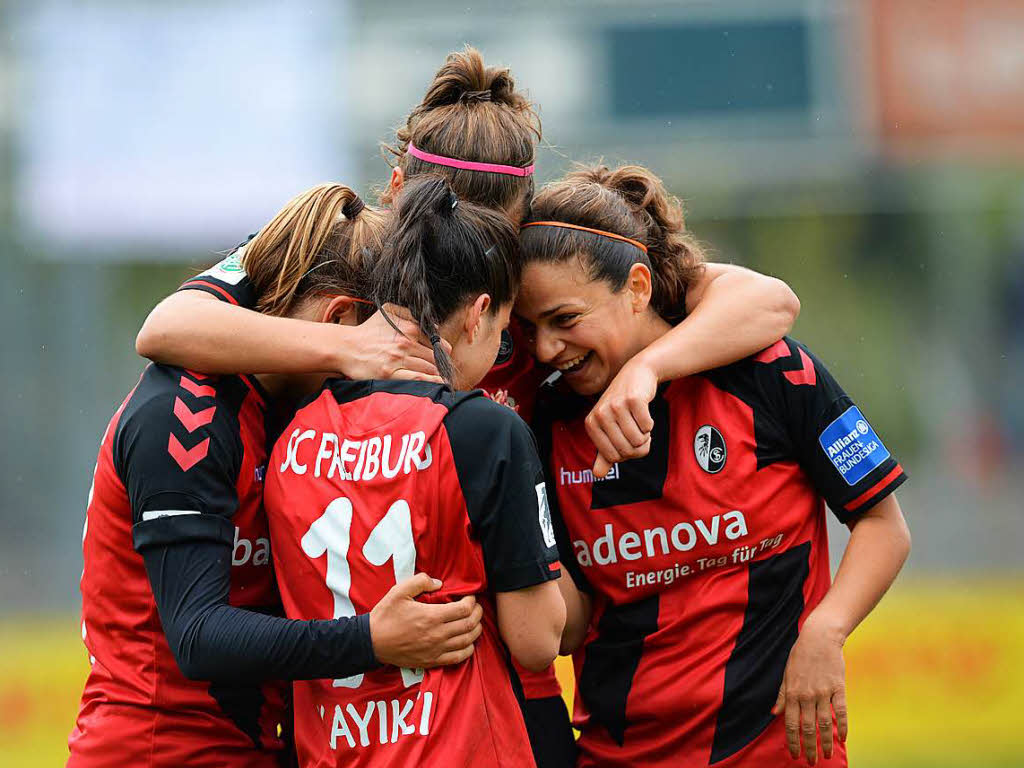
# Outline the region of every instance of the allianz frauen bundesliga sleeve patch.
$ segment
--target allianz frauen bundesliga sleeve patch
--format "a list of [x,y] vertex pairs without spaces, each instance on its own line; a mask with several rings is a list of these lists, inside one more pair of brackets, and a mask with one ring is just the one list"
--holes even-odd
[[854,486],[890,457],[890,453],[862,414],[857,406],[851,406],[827,426],[818,439],[820,445],[847,485]]

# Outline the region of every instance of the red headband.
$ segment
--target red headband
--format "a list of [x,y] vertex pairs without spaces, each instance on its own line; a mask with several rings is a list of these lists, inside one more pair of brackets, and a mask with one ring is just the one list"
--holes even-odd
[[639,248],[644,254],[648,253],[647,246],[636,240],[614,233],[558,221],[539,221],[522,224],[521,228],[540,226],[545,226],[568,229],[587,232],[608,238],[624,242]]
[[534,163],[524,167],[469,161],[428,153],[415,147],[410,140],[407,149],[408,153],[414,157],[429,163],[466,170],[487,172],[524,177],[534,174]]

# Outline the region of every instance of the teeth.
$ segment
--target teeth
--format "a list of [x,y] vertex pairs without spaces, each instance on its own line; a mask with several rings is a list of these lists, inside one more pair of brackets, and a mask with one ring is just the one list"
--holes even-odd
[[561,371],[565,371],[577,365],[581,362],[586,358],[586,354],[583,354],[562,364],[556,366],[557,369]]

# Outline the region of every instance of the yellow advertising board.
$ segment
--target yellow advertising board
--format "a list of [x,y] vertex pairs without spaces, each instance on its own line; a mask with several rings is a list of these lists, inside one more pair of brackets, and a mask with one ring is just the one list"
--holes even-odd
[[[849,751],[853,768],[1015,768],[1024,765],[1024,580],[1016,579],[901,581],[850,640],[846,652],[851,727]],[[7,768],[61,765],[67,757],[66,744],[88,664],[75,617],[24,618],[0,621],[0,764]],[[558,672],[568,692],[572,688],[572,671],[567,659],[559,659]]]

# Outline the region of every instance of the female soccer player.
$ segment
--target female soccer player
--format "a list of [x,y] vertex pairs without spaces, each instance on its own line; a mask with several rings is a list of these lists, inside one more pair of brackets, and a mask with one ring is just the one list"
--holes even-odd
[[[92,664],[75,729],[69,740],[71,766],[278,766],[283,746],[277,726],[290,730],[284,679],[344,676],[366,672],[385,662],[417,666],[460,662],[471,654],[481,612],[472,599],[446,606],[423,605],[412,598],[440,586],[424,574],[412,575],[361,615],[301,623],[266,614],[280,611],[261,496],[267,458],[265,424],[271,417],[270,397],[284,393],[286,381],[276,377],[212,376],[158,364],[149,366],[111,421],[102,440],[83,533],[83,636]],[[328,303],[322,319],[354,321],[352,303],[345,298],[322,299],[322,294],[351,292],[349,263],[380,244],[391,215],[366,209],[350,189],[336,184],[320,186],[296,198],[250,243],[248,256],[254,289],[284,316],[312,318],[311,303]],[[335,257],[312,273],[308,262],[327,251]],[[290,283],[280,277],[290,270],[296,275]]]
[[[556,657],[566,609],[556,583],[559,570],[539,459],[529,427],[510,410],[475,392],[457,392],[433,383],[332,379],[297,412],[273,450],[265,495],[274,555],[287,616],[305,620],[351,616],[376,603],[394,582],[421,568],[437,574],[445,584],[430,600],[452,600],[473,593],[484,607],[484,631],[469,662],[442,672],[389,666],[349,678],[295,683],[296,738],[301,766],[533,766],[533,757],[505,648],[526,669],[544,670]],[[407,307],[430,339],[441,374],[454,389],[471,389],[492,365],[510,314],[520,274],[516,228],[498,211],[457,199],[444,178],[425,176],[409,184],[397,202],[397,231],[373,269],[374,300]]]
[[[560,370],[565,384],[579,398],[554,412],[554,424],[538,434],[546,454],[562,562],[575,581],[564,579],[568,616],[562,651],[577,651],[580,766],[785,766],[802,751],[810,764],[845,765],[846,713],[842,643],[892,583],[909,551],[909,534],[893,492],[907,477],[864,416],[816,358],[798,342],[785,338],[746,360],[663,385],[651,405],[653,430],[637,424],[622,436],[634,445],[651,440],[647,456],[618,464],[603,480],[588,471],[595,453],[584,423],[588,400],[601,394],[626,362],[643,356],[671,330],[681,293],[703,267],[701,249],[684,227],[682,209],[650,171],[632,166],[579,170],[540,191],[521,234],[525,274],[515,311],[534,327],[539,360]],[[825,502],[852,531],[841,566],[830,585]]]
[[[190,280],[153,310],[137,336],[138,354],[154,360],[215,373],[335,371],[354,379],[378,377],[421,379],[436,375],[429,349],[397,337],[379,314],[364,328],[300,322],[245,310],[257,307],[240,262],[242,250],[209,271]],[[391,150],[397,160],[381,202],[391,204],[407,180],[425,172],[443,175],[462,199],[501,209],[516,222],[523,220],[532,194],[535,151],[541,132],[537,114],[506,68],[487,67],[475,49],[450,54],[430,85],[422,102],[410,112]],[[597,444],[614,460],[628,457],[610,449],[633,416],[640,417],[657,383],[737,360],[780,339],[791,327],[799,311],[798,299],[783,281],[730,265],[711,264],[687,287],[684,320],[656,344],[642,365],[626,365],[595,408],[588,426]],[[503,338],[493,372],[480,383],[489,391],[507,390],[522,416],[528,419],[537,387],[551,371],[538,368],[515,321]]]
[[[155,308],[138,335],[138,353],[156,360],[213,372],[266,371],[279,372],[336,371],[355,379],[384,376],[428,380],[437,374],[429,348],[396,336],[378,312],[363,329],[302,322],[246,310],[256,306],[249,282],[240,265],[240,253],[190,281]],[[398,131],[393,153],[397,161],[382,201],[392,203],[407,180],[425,172],[444,175],[460,198],[503,210],[518,223],[525,214],[533,191],[533,167],[540,126],[535,112],[506,69],[486,67],[478,51],[471,49],[449,55],[425,94]],[[688,288],[685,299],[686,319],[653,346],[644,358],[625,365],[593,409],[586,426],[602,454],[595,469],[601,474],[611,462],[645,454],[648,444],[631,445],[621,437],[630,424],[650,425],[647,403],[653,398],[658,383],[739,359],[781,338],[790,329],[800,306],[795,296],[783,282],[731,266],[711,265]],[[527,715],[541,768],[572,764],[573,740],[554,673],[523,674],[523,683],[528,701]],[[523,418],[530,418],[536,391],[551,371],[537,364],[517,323],[513,321],[503,336],[492,370],[480,384],[490,394],[504,393]]]

